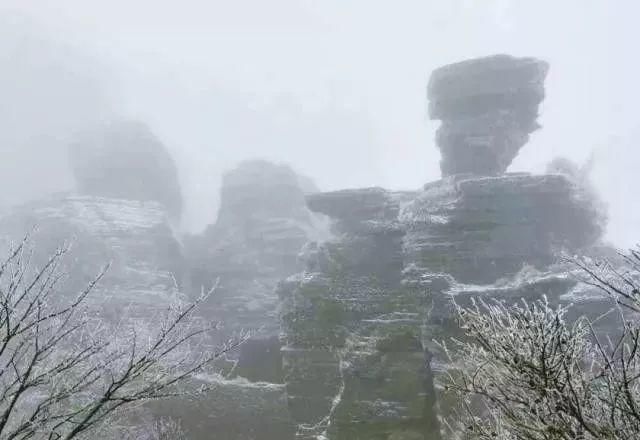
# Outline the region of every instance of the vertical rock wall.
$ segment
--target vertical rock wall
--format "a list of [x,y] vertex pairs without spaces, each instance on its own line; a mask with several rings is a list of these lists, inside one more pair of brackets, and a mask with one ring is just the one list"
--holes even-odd
[[[451,314],[451,296],[463,303],[473,297],[532,298],[546,294],[559,301],[579,301],[578,310],[589,313],[603,308],[602,299],[580,289],[569,266],[557,262],[557,252],[587,253],[602,235],[602,219],[588,192],[563,175],[504,174],[507,168],[536,126],[537,108],[543,97],[547,64],[536,59],[495,56],[446,66],[435,71],[429,84],[430,116],[443,121],[436,140],[442,154],[443,179],[426,185],[420,191],[399,193],[373,188],[313,194],[313,185],[285,166],[259,161],[244,162],[224,177],[218,220],[202,234],[187,239],[184,250],[174,236],[169,221],[179,216],[181,204],[174,164],[164,149],[145,128],[135,124],[118,125],[80,139],[73,150],[80,195],[65,195],[17,208],[0,219],[0,233],[18,238],[32,223],[39,223],[42,249],[50,249],[71,236],[78,242],[69,265],[75,285],[86,283],[106,261],[113,261],[112,270],[96,295],[117,315],[127,306],[142,319],[174,299],[178,287],[187,287],[194,294],[219,279],[219,287],[203,310],[204,317],[227,324],[220,340],[241,329],[258,329],[258,334],[243,346],[226,377],[216,376],[194,380],[218,384],[218,390],[200,399],[168,402],[155,410],[188,419],[195,440],[208,438],[217,425],[220,438],[286,440],[295,435],[298,440],[441,440],[438,418],[447,412],[447,403],[437,388],[437,375],[448,366],[432,341],[457,333]],[[326,232],[321,217],[330,217],[333,231]]]
[[256,381],[282,383],[282,372],[279,341],[278,298],[274,290],[278,281],[300,270],[298,255],[304,244],[318,234],[322,234],[323,224],[305,205],[305,191],[312,190],[310,182],[304,182],[290,167],[259,160],[242,163],[224,176],[221,191],[221,202],[217,221],[200,236],[191,237],[186,243],[186,251],[190,264],[191,277],[190,282],[196,294],[203,285],[206,289],[219,279],[218,288],[203,309],[207,317],[224,322],[224,336],[243,330],[256,330],[256,335],[242,347],[234,374]]
[[30,245],[36,250],[34,265],[48,258],[56,248],[71,241],[71,249],[63,263],[69,278],[63,288],[71,295],[75,295],[95,277],[106,264],[110,263],[109,270],[90,298],[106,314],[117,319],[125,313],[132,318],[148,318],[177,299],[184,262],[180,246],[173,234],[166,209],[158,202],[145,202],[77,195],[61,195],[52,197],[15,208],[0,219],[0,233],[5,237],[14,241],[20,239],[36,225]]
[[506,276],[511,276],[520,271],[525,264],[540,268],[546,267],[555,261],[558,253],[564,249],[573,251],[590,246],[600,238],[602,230],[596,210],[588,198],[582,197],[581,190],[562,175],[545,175],[511,174],[498,177],[451,177],[427,185],[402,211],[399,218],[406,227],[405,250],[408,261],[430,272],[449,274],[463,283],[490,284]]
[[326,438],[341,440],[388,439],[422,439],[424,432],[436,432],[429,367],[422,344],[422,324],[426,309],[426,292],[404,287],[402,283],[404,231],[397,219],[401,203],[411,194],[397,194],[374,188],[321,194],[307,198],[309,207],[334,219],[335,240],[318,245],[309,245],[306,254],[307,270],[282,284],[279,290],[282,303],[283,351],[289,407],[298,428],[297,438],[307,440]]
[[[458,333],[451,312],[452,295],[462,304],[474,297],[537,298],[546,294],[556,301],[569,301],[578,286],[570,267],[558,263],[558,252],[586,253],[600,238],[604,224],[590,194],[563,175],[504,174],[507,168],[536,126],[537,108],[544,95],[543,83],[548,67],[544,61],[499,55],[446,66],[434,72],[429,85],[430,115],[443,121],[436,139],[442,154],[443,179],[426,185],[422,190],[411,193],[394,193],[379,189],[348,190],[309,196],[307,206],[332,218],[335,236],[330,242],[308,245],[306,270],[282,283],[279,290],[282,303],[283,352],[289,407],[301,439],[332,439],[429,440],[441,438],[439,418],[448,413],[448,403],[438,386],[438,374],[448,367],[434,342]],[[602,298],[592,297],[580,308],[585,311],[602,309]]]

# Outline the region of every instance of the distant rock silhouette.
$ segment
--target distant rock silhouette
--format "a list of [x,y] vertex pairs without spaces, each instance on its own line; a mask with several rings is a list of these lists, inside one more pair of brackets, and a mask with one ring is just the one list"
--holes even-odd
[[70,145],[70,158],[79,194],[134,200],[159,202],[165,206],[173,219],[179,219],[182,208],[182,197],[176,164],[164,146],[145,124],[133,121],[121,121],[107,124],[82,134]]

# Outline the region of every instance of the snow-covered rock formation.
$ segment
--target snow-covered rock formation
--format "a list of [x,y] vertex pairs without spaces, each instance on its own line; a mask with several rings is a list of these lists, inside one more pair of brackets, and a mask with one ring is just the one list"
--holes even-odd
[[312,195],[307,198],[310,209],[329,215],[334,221],[334,240],[307,248],[307,270],[288,279],[280,288],[284,343],[283,354],[290,411],[298,426],[297,439],[418,439],[421,433],[435,430],[434,395],[430,380],[430,370],[422,344],[421,327],[427,311],[424,291],[408,290],[403,286],[403,226],[398,220],[400,205],[415,195],[408,193],[394,193],[375,188]]
[[186,242],[186,253],[189,261],[191,286],[196,293],[218,281],[218,287],[205,308],[207,317],[224,322],[224,336],[243,330],[255,330],[256,335],[241,348],[239,356],[239,363],[232,373],[249,379],[282,383],[282,374],[279,339],[278,298],[274,290],[278,282],[301,269],[298,256],[304,244],[325,233],[322,220],[305,206],[305,192],[313,191],[313,185],[295,173],[290,167],[261,160],[254,160],[241,163],[223,176],[218,220],[200,235],[191,237]]
[[506,55],[497,55],[488,57],[473,59],[441,67],[432,73],[428,88],[430,118],[443,121],[437,132],[436,141],[442,155],[441,169],[444,176],[466,173],[492,175],[503,174],[529,138],[529,134],[539,128],[537,121],[538,105],[544,98],[544,82],[548,69],[547,62],[532,58],[517,58]]
[[[10,209],[0,217],[0,236],[7,240],[19,240],[36,225],[32,240],[35,253],[33,263],[43,262],[62,243],[72,241],[72,247],[64,262],[68,277],[61,291],[74,297],[109,263],[109,270],[89,298],[96,318],[112,323],[135,318],[139,333],[157,330],[158,318],[173,302],[182,301],[195,283],[205,284],[220,276],[220,289],[209,304],[199,310],[202,319],[224,322],[231,331],[243,328],[261,329],[256,337],[245,344],[230,380],[228,371],[192,379],[194,388],[205,385],[214,387],[208,394],[175,398],[150,407],[154,415],[178,417],[192,440],[208,439],[212,435],[231,440],[284,440],[293,436],[294,426],[289,416],[283,385],[260,381],[282,382],[275,286],[278,280],[297,271],[297,254],[316,228],[315,217],[305,206],[304,192],[314,191],[312,183],[298,176],[287,167],[260,161],[245,163],[225,177],[220,220],[201,237],[187,243],[188,259],[172,227],[180,208],[179,188],[174,163],[164,148],[146,128],[137,124],[119,123],[80,137],[71,150],[78,186],[76,193],[57,195]],[[219,333],[214,342],[222,342],[229,333]],[[239,376],[249,376],[253,383]]]
[[559,171],[544,175],[505,174],[507,167],[536,127],[537,108],[544,95],[543,82],[548,66],[540,60],[495,56],[446,66],[435,71],[429,86],[432,117],[443,121],[436,141],[442,153],[443,178],[415,191],[397,192],[371,188],[318,193],[313,184],[286,166],[262,161],[246,161],[224,176],[218,220],[201,234],[185,238],[183,247],[174,235],[171,224],[180,215],[181,199],[175,166],[162,145],[142,125],[114,124],[78,139],[72,151],[78,184],[78,194],[60,195],[12,209],[0,218],[0,235],[16,239],[37,223],[36,246],[44,255],[65,240],[76,239],[68,263],[71,286],[83,287],[108,261],[113,265],[95,293],[106,317],[127,312],[144,320],[176,298],[178,290],[195,295],[219,280],[218,288],[201,311],[204,318],[224,322],[217,343],[243,328],[258,331],[218,374],[194,378],[195,385],[216,385],[209,395],[164,402],[153,407],[155,413],[180,417],[193,440],[217,437],[232,440],[440,440],[439,417],[447,412],[447,402],[441,398],[437,376],[447,365],[432,341],[457,333],[451,314],[451,297],[462,303],[479,296],[515,299],[547,295],[554,301],[577,301],[577,313],[602,312],[602,298],[578,286],[574,267],[558,259],[559,253],[580,254],[597,253],[604,223],[588,187]]
[[[438,390],[438,372],[447,367],[432,341],[456,334],[456,327],[451,314],[451,297],[462,303],[472,297],[533,298],[546,294],[556,301],[569,301],[578,286],[572,266],[558,261],[559,253],[590,253],[599,242],[604,225],[590,194],[564,175],[503,174],[536,125],[537,108],[544,95],[543,81],[547,70],[545,61],[498,56],[462,62],[435,70],[429,85],[431,117],[444,121],[436,139],[442,154],[442,179],[414,192],[397,193],[377,188],[316,194],[306,197],[309,208],[332,218],[334,235],[331,240],[306,246],[307,269],[280,285],[285,372],[290,411],[298,426],[298,439],[367,440],[440,440],[439,418],[448,409]],[[603,310],[602,297],[586,295],[580,310],[588,313]]]
[[77,189],[74,193],[58,194],[11,209],[0,219],[0,234],[16,241],[33,227],[38,228],[32,239],[37,254],[36,261],[46,258],[57,247],[71,240],[72,247],[65,261],[69,275],[68,289],[81,289],[109,263],[110,269],[91,297],[103,304],[104,314],[109,310],[121,317],[125,310],[131,314],[150,317],[154,309],[165,307],[182,287],[184,265],[181,246],[173,231],[172,220],[180,216],[181,198],[175,163],[165,148],[144,125],[136,122],[109,123],[79,136],[70,147],[70,157],[76,180]]
[[69,276],[63,288],[71,295],[75,295],[108,264],[110,265],[106,275],[90,297],[91,301],[99,305],[105,315],[146,318],[177,299],[183,267],[182,252],[170,226],[167,212],[161,204],[150,201],[146,202],[69,194],[53,196],[12,209],[0,221],[0,231],[5,239],[18,240],[35,226],[30,244],[36,252],[34,264],[42,263],[58,247],[68,242],[72,246],[64,261],[66,267],[62,268]]

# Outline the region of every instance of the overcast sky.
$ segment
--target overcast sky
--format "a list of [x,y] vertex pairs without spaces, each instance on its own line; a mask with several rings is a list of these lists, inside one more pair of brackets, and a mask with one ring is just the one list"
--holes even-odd
[[[433,141],[437,123],[426,118],[426,86],[430,72],[438,66],[471,57],[500,53],[543,58],[551,64],[540,120],[543,127],[520,153],[510,170],[540,172],[554,156],[564,156],[581,163],[593,152],[596,159],[595,180],[611,211],[610,238],[621,247],[640,241],[640,209],[634,183],[640,160],[636,140],[640,135],[637,106],[640,101],[637,18],[640,8],[634,0],[214,0],[0,0],[0,81],[0,114],[9,124],[0,131],[0,171],[21,180],[20,188],[3,197],[4,203],[70,184],[59,150],[73,128],[116,115],[143,119],[159,135],[178,161],[187,206],[184,229],[197,230],[214,219],[221,173],[242,159],[256,157],[288,162],[298,171],[309,176],[324,190],[363,186],[414,188],[439,177],[439,155]],[[30,46],[31,58],[25,55],[25,34],[39,42]],[[41,55],[52,53],[52,61],[38,65]],[[34,169],[50,178],[33,179]],[[48,155],[41,152],[43,144],[51,145]],[[47,157],[36,165],[33,157]]]

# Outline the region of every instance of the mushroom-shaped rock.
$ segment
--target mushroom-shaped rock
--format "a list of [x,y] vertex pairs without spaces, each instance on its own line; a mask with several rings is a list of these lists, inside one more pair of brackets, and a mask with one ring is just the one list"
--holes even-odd
[[544,99],[544,81],[549,68],[547,62],[532,58],[517,58],[507,55],[497,55],[488,57],[473,59],[441,67],[432,73],[428,88],[430,118],[443,121],[436,134],[436,143],[442,154],[441,169],[443,176],[459,174],[496,175],[504,173],[529,138],[530,133],[539,128],[537,121],[539,103]]

